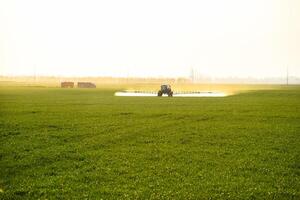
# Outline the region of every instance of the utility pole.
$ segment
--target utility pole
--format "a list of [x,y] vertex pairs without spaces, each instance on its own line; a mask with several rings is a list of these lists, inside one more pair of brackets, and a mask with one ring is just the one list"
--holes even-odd
[[34,64],[34,82],[36,85],[37,79],[36,68],[36,64]]
[[286,85],[289,85],[289,69],[287,64],[287,68],[286,73],[287,71],[286,76]]
[[194,74],[194,70],[192,66],[190,73],[190,78],[192,82],[193,84],[194,82],[194,77],[195,79]]

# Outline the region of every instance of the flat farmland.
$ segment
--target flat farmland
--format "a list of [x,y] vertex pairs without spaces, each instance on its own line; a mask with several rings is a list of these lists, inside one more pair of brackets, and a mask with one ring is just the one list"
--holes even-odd
[[249,90],[226,97],[216,98],[168,98],[146,97],[114,97],[115,89],[68,89],[39,87],[4,86],[0,87],[0,199],[157,199],[300,199],[300,86],[272,86],[272,89],[260,90]]

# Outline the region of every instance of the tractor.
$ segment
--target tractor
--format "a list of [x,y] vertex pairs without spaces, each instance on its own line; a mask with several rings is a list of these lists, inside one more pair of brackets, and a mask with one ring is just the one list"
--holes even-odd
[[170,97],[174,96],[173,95],[173,91],[171,90],[171,86],[169,85],[161,85],[161,88],[158,92],[158,96],[160,97],[164,94],[166,94]]

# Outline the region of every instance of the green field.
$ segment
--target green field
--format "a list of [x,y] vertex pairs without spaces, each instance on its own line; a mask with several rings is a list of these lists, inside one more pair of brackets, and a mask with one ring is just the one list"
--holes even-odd
[[0,199],[146,199],[300,199],[300,86],[279,86],[269,90],[255,90],[241,93],[223,98],[167,98],[145,97],[113,97],[114,91],[106,89],[69,89],[34,87],[4,87],[0,87]]

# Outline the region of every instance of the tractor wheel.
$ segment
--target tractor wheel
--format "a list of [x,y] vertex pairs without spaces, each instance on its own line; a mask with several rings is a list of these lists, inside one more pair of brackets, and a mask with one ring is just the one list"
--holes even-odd
[[161,97],[162,96],[162,92],[160,91],[158,91],[158,97]]
[[170,97],[173,97],[173,92],[171,92],[167,95]]

